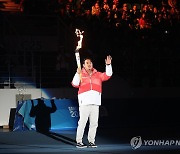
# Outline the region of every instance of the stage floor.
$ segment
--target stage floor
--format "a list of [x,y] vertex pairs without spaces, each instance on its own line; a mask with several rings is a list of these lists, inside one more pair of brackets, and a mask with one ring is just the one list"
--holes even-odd
[[[173,154],[180,153],[180,142],[179,145],[168,145],[167,141],[178,141],[180,140],[180,135],[178,132],[179,128],[149,128],[130,128],[99,128],[97,134],[96,143],[98,147],[96,148],[89,148],[79,149],[75,147],[76,143],[75,142],[75,131],[58,131],[51,133],[53,134],[46,135],[33,131],[24,131],[14,132],[1,129],[0,132],[0,153],[7,154],[5,153],[20,154],[38,154],[42,153],[44,154],[67,153],[79,153],[88,154],[92,153],[99,154],[113,154],[111,153],[120,154],[139,154],[143,153],[148,154],[161,154],[159,153],[165,154],[169,153]],[[149,141],[149,145],[142,144],[139,148],[135,149],[131,146],[131,139],[137,136],[141,136],[142,142],[144,138],[144,140]],[[166,142],[166,145],[152,145],[153,140],[161,140],[161,143],[166,141]],[[87,139],[87,131],[84,137],[84,143],[88,144]]]

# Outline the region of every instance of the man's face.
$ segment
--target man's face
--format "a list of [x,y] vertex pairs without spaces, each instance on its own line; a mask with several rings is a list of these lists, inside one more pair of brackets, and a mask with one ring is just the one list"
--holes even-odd
[[91,60],[90,59],[86,59],[84,62],[83,67],[87,70],[92,70],[93,66],[93,64]]

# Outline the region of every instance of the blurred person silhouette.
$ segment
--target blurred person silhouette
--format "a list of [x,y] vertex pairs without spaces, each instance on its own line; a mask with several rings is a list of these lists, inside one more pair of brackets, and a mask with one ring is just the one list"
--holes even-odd
[[32,106],[30,113],[31,118],[32,117],[35,117],[35,121],[36,131],[44,134],[48,134],[51,127],[51,113],[53,113],[57,110],[56,106],[54,102],[54,99],[51,100],[51,107],[46,106],[46,105],[42,99],[40,98],[36,99],[38,100],[38,103],[35,107],[34,104],[33,100],[31,100]]

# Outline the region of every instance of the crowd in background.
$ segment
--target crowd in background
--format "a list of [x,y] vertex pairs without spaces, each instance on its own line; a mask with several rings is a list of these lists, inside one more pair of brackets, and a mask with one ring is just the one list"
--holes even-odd
[[115,74],[119,74],[124,79],[130,82],[134,86],[141,86],[146,83],[150,86],[178,86],[180,83],[177,78],[180,74],[177,70],[179,53],[179,24],[180,18],[178,1],[174,0],[158,0],[154,1],[146,0],[137,1],[123,0],[22,0],[23,12],[27,14],[54,14],[60,17],[60,20],[74,33],[75,27],[85,31],[84,36],[83,48],[95,57],[95,64],[98,69],[103,70],[102,61],[99,60],[104,58],[106,54],[111,54],[113,57],[113,67]]
[[136,37],[143,39],[150,38],[155,39],[164,39],[167,35],[171,36],[176,35],[179,31],[180,15],[179,10],[179,6],[178,1],[174,0],[163,0],[151,1],[147,0],[141,1],[117,0],[21,0],[23,12],[29,14],[37,13],[44,14],[54,14],[58,15],[63,23],[74,32],[74,28],[79,28],[85,31],[88,38],[86,44],[89,48],[89,46],[93,46],[97,47],[93,40],[96,39],[98,42],[104,40],[104,44],[114,44],[114,42],[111,38],[115,38],[123,42],[136,39]]
[[151,28],[159,24],[167,24],[168,27],[176,23],[174,22],[179,22],[179,18],[180,18],[178,5],[177,1],[173,0],[163,1],[158,1],[150,3],[149,1],[134,1],[132,4],[132,1],[128,2],[128,0],[69,0],[21,0],[22,11],[26,13],[55,13],[59,15],[69,24],[73,24],[75,22],[80,22],[88,25],[95,22],[101,22],[106,26],[115,27],[117,28],[126,26],[131,29],[138,29]]
[[[115,75],[118,75],[125,80],[132,86],[150,86],[154,87],[159,86],[180,86],[180,73],[179,69],[180,64],[179,41],[180,28],[179,24],[180,18],[178,1],[174,0],[158,0],[154,1],[146,0],[137,0],[135,1],[125,0],[46,0],[19,0],[21,5],[22,13],[29,15],[34,15],[38,14],[39,19],[46,17],[41,14],[56,16],[60,21],[58,27],[63,29],[59,31],[69,31],[64,33],[69,35],[61,36],[66,45],[63,46],[63,51],[58,52],[58,55],[54,55],[52,61],[52,65],[55,69],[51,69],[52,77],[62,77],[66,80],[68,75],[63,75],[72,73],[72,67],[76,67],[73,51],[77,41],[76,36],[72,37],[74,33],[75,28],[79,28],[84,31],[83,46],[81,51],[81,56],[86,55],[92,55],[94,58],[94,63],[96,68],[101,71],[104,71],[104,57],[109,54],[113,56],[113,71]],[[47,66],[46,59],[49,58],[49,68],[50,66],[50,55],[54,54],[50,50],[50,53],[41,55],[39,56],[46,56],[44,62],[44,71],[47,71]],[[50,83],[54,82],[55,87],[60,85],[56,84],[59,79],[55,80],[50,79],[47,75],[42,75],[42,77],[48,77]],[[60,86],[65,86],[70,85],[71,75],[69,75],[68,81],[64,82]],[[50,22],[47,17],[47,23]],[[52,29],[50,26],[48,30]]]

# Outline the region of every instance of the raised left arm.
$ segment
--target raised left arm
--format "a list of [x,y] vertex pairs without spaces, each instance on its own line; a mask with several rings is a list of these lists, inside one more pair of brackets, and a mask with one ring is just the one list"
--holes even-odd
[[112,60],[112,57],[109,55],[108,55],[105,60],[105,64],[108,65],[110,65]]
[[112,69],[111,61],[112,63],[112,58],[109,54],[105,60],[106,68],[106,75],[108,76],[112,76],[112,72],[113,74]]

